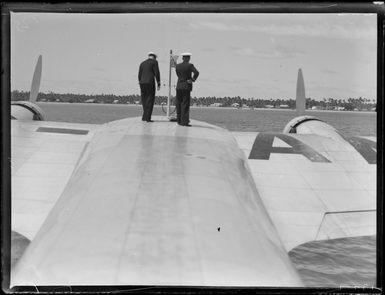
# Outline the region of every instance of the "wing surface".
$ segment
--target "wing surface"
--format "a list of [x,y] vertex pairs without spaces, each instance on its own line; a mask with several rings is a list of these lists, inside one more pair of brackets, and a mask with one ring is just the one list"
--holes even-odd
[[356,137],[343,140],[312,134],[252,133],[243,133],[232,132],[248,160],[249,167],[259,193],[274,224],[285,246],[288,251],[298,245],[309,241],[343,237],[376,234],[376,145],[375,138],[371,137],[360,138]]
[[11,120],[11,168],[12,178],[11,182],[12,196],[12,230],[32,240],[51,209],[61,194],[93,135],[99,125],[49,122],[45,121],[27,121]]
[[[246,159],[229,131],[202,122],[192,121],[193,128],[182,127],[156,116],[153,123],[142,122],[139,118],[126,119],[106,124],[96,132],[61,195],[31,243],[11,273],[12,285],[175,285],[218,286],[303,286],[293,266],[263,205],[246,164]],[[85,142],[75,148],[80,151]]]

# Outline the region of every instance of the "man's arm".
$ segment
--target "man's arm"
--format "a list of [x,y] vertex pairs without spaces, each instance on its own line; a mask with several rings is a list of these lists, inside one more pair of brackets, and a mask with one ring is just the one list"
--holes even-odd
[[158,63],[159,62],[155,61],[154,66],[154,72],[158,87],[160,87],[161,84],[160,79],[160,74],[159,70]]
[[190,66],[192,66],[192,70],[193,74],[192,80],[195,82],[199,75],[199,71],[197,70],[193,64]]
[[142,64],[140,64],[138,74],[138,81],[140,82],[142,74]]

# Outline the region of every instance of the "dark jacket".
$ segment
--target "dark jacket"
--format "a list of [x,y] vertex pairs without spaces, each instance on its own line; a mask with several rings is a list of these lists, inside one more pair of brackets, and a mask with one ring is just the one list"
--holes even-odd
[[160,87],[160,74],[159,70],[158,63],[156,60],[149,58],[141,63],[139,69],[138,75],[138,79],[140,84],[154,84],[155,82],[155,77],[157,82],[157,83]]
[[[198,78],[199,74],[198,70],[194,67],[194,65],[188,62],[183,62],[176,65],[176,73],[178,77],[178,79],[176,89],[181,90],[192,90],[192,83],[188,83],[187,80],[192,79],[190,80],[194,81]],[[191,75],[194,74],[193,76]]]

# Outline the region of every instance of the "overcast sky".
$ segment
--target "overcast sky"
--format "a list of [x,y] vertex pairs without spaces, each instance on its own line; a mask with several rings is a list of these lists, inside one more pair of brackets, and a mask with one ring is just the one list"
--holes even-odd
[[[237,96],[270,99],[295,97],[297,70],[302,67],[306,89],[306,96],[318,100],[329,97],[345,99],[360,96],[376,100],[377,15],[373,14],[208,14],[93,14],[11,13],[11,89],[29,91],[35,64],[39,55],[43,55],[43,70],[40,92],[95,94],[114,94],[118,95],[139,94],[137,73],[140,62],[147,58],[147,51],[155,51],[158,55],[162,84],[168,85],[169,49],[177,53],[188,51],[192,53],[191,61],[201,73],[191,96]],[[168,89],[164,85],[157,95],[168,95]],[[176,78],[173,70],[173,84]]]

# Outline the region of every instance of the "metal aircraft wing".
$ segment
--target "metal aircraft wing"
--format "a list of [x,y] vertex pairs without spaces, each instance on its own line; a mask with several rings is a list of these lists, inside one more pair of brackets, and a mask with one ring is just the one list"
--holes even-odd
[[98,125],[64,123],[41,121],[29,121],[11,120],[11,167],[12,179],[11,183],[12,197],[12,230],[32,240],[62,192],[82,157]]
[[44,111],[35,103],[39,92],[42,73],[42,58],[40,54],[36,64],[32,80],[29,101],[11,101],[11,171],[12,179],[11,183],[12,199],[12,231],[32,241],[41,225],[63,191],[75,168],[87,149],[88,144],[94,135],[94,130],[98,129],[99,125],[52,122],[46,122]]
[[[50,191],[55,190],[59,177],[70,177],[60,196],[25,252],[11,273],[11,284],[15,286],[36,285],[40,286],[87,285],[185,285],[208,286],[302,286],[301,281],[287,254],[258,194],[251,175],[246,166],[246,159],[229,131],[202,122],[192,121],[193,128],[182,127],[158,116],[153,123],[142,122],[139,118],[124,119],[106,124],[94,131],[92,139],[85,135],[67,135],[35,132],[41,125],[33,127],[28,140],[42,146],[43,135],[61,139],[50,144],[51,150],[61,150],[62,159],[70,158],[76,167],[51,163],[49,169],[36,162],[29,164],[31,174],[38,172],[40,186],[47,184]],[[89,144],[81,157],[70,157],[69,152],[81,154],[89,139]],[[69,136],[76,141],[65,142],[65,136]],[[56,159],[51,153],[48,159]],[[22,132],[19,127],[15,132]]]
[[248,160],[248,165],[259,193],[287,251],[303,243],[314,240],[331,239],[354,236],[372,235],[376,234],[376,173],[377,167],[376,162],[377,156],[376,137],[350,137],[342,134],[332,126],[314,117],[305,115],[306,98],[303,74],[299,68],[297,81],[296,100],[297,117],[288,122],[282,133],[240,133],[234,132],[233,134]]
[[309,241],[376,234],[376,139],[372,137],[344,137],[335,132],[321,121],[310,121],[303,124],[313,124],[315,131],[307,134],[289,133],[233,133],[240,147],[248,159],[248,165],[256,185],[257,189],[287,251],[298,245]]

